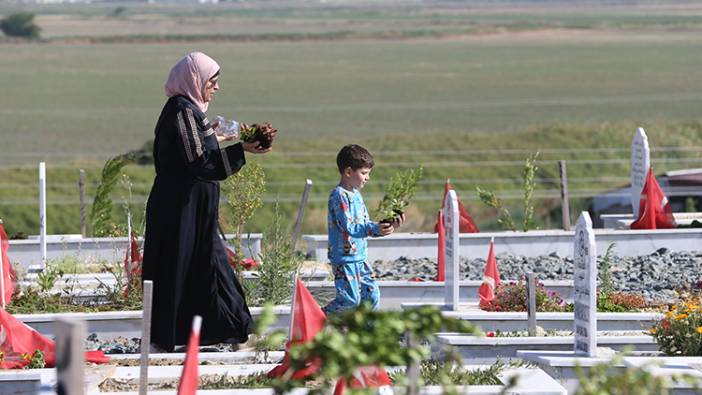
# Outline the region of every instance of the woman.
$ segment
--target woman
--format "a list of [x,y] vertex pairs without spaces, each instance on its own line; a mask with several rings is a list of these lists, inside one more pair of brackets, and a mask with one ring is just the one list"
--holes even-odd
[[245,164],[244,152],[265,153],[271,149],[258,149],[258,143],[238,143],[221,149],[218,143],[226,139],[216,135],[205,114],[215,92],[219,90],[219,65],[204,53],[195,52],[187,55],[172,68],[165,86],[165,93],[169,97],[155,127],[154,158],[156,177],[148,200],[143,271],[144,280],[153,280],[154,291],[153,298],[151,338],[155,345],[169,352],[174,350],[175,345],[186,344],[194,315],[201,315],[203,320],[200,338],[201,344],[245,342],[252,330],[252,319],[240,285],[228,263],[222,242],[218,236],[218,206],[220,191],[218,180],[222,180],[236,172]]

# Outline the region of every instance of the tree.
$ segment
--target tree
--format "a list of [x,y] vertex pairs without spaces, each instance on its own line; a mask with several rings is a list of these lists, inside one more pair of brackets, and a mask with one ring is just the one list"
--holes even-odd
[[34,22],[34,13],[17,13],[9,15],[1,20],[0,21],[0,30],[2,30],[5,35],[14,37],[37,38],[39,37],[40,28]]

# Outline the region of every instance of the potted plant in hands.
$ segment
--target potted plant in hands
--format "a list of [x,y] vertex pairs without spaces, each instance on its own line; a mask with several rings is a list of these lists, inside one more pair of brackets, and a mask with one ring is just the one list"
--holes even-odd
[[396,173],[391,179],[384,196],[380,202],[376,214],[376,218],[382,218],[381,223],[390,223],[396,220],[403,214],[405,209],[408,205],[416,190],[417,185],[423,174],[423,169],[420,165],[417,169],[410,169]]
[[259,147],[263,149],[271,148],[274,136],[278,129],[272,127],[271,122],[265,122],[263,123],[250,125],[243,123],[240,124],[240,129],[239,136],[241,141],[248,142],[253,142],[257,141],[260,143]]

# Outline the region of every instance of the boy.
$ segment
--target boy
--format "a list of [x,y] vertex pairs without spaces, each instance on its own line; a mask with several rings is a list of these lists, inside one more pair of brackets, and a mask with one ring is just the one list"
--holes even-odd
[[351,144],[343,147],[337,155],[337,165],[341,176],[339,185],[331,192],[328,203],[328,257],[331,263],[335,279],[336,297],[323,309],[326,314],[354,308],[367,301],[377,310],[379,303],[379,289],[373,278],[373,272],[367,260],[367,237],[385,236],[393,233],[395,227],[400,226],[404,220],[404,216],[392,223],[376,223],[371,221],[359,190],[367,183],[374,164],[373,156],[360,145]]

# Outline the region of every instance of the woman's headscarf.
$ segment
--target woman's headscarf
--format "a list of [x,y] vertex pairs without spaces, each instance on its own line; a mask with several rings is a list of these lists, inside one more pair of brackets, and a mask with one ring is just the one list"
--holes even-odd
[[165,94],[169,97],[180,95],[187,97],[202,111],[206,112],[208,108],[208,103],[204,101],[203,96],[207,82],[219,72],[219,66],[213,59],[201,52],[191,52],[174,65],[170,72],[167,80],[165,84]]

